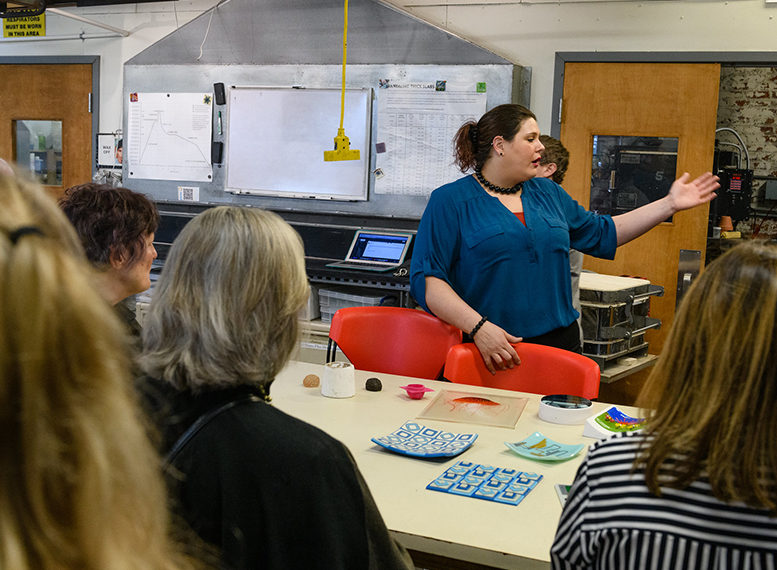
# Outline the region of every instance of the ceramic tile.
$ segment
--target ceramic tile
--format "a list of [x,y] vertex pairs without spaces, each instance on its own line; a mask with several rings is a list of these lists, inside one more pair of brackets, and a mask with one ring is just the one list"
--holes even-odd
[[458,462],[425,487],[430,490],[465,496],[512,505],[518,505],[526,496],[541,480],[543,476],[536,473],[523,472],[513,469],[501,469],[493,466],[476,464],[469,462]]

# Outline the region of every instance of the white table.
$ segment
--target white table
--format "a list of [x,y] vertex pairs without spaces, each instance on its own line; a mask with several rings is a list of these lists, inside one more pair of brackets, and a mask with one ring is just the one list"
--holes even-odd
[[[388,527],[405,548],[499,568],[548,568],[549,551],[562,509],[554,488],[555,483],[571,484],[584,454],[565,462],[547,464],[524,459],[509,450],[503,442],[517,442],[537,431],[559,442],[573,444],[595,442],[582,436],[583,425],[567,426],[548,423],[538,418],[540,396],[487,388],[356,371],[356,396],[348,399],[332,399],[321,396],[320,389],[302,387],[302,380],[308,374],[322,375],[323,365],[292,362],[279,375],[272,387],[273,403],[277,408],[316,426],[346,444],[356,459]],[[463,391],[480,394],[522,395],[530,399],[515,429],[426,420],[420,422],[436,429],[480,434],[474,444],[462,454],[454,458],[429,460],[407,457],[385,450],[369,440],[390,433],[421,413],[437,392],[429,393],[421,400],[410,400],[399,387],[410,382],[420,382],[431,388]],[[540,473],[545,477],[518,506],[513,506],[426,490],[425,486],[459,460]],[[368,392],[363,385],[371,375],[381,379],[383,386],[382,392]],[[603,411],[608,404],[594,403],[595,412]],[[628,413],[638,414],[633,408],[620,407]]]

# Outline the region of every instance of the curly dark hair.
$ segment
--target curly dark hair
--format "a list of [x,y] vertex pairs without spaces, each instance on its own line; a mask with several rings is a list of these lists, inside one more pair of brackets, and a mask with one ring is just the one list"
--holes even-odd
[[558,139],[545,135],[540,135],[540,142],[544,145],[545,149],[542,153],[541,165],[556,163],[557,169],[550,178],[558,184],[562,184],[569,164],[569,152]]
[[103,184],[87,183],[68,189],[60,200],[60,206],[77,231],[90,262],[98,267],[104,267],[110,264],[111,253],[115,253],[120,256],[126,256],[129,266],[134,265],[142,256],[145,250],[145,236],[156,232],[160,219],[156,206],[144,195],[122,187],[113,187]]
[[520,130],[526,120],[531,118],[536,120],[536,116],[528,109],[518,104],[503,104],[492,109],[482,116],[478,122],[469,121],[460,128],[454,138],[454,163],[462,173],[482,167],[490,154],[493,141],[496,136],[502,136],[506,141],[510,142]]

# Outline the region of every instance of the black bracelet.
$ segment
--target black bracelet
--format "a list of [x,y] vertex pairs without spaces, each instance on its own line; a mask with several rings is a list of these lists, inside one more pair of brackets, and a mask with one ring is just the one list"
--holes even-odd
[[488,317],[484,315],[481,319],[469,334],[470,338],[474,339],[474,336],[488,319]]

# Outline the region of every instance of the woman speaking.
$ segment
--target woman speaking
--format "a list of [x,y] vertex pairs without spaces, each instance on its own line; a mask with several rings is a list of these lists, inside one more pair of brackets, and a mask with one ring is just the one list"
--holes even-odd
[[467,333],[475,343],[491,373],[520,363],[512,344],[521,340],[576,351],[580,350],[579,332],[569,284],[569,247],[597,257],[613,259],[617,247],[637,237],[681,210],[688,209],[713,200],[719,179],[707,172],[691,182],[687,172],[674,182],[667,196],[630,212],[614,217],[592,214],[576,203],[560,186],[549,179],[535,178],[543,149],[535,116],[521,105],[509,104],[495,107],[476,122],[468,122],[460,128],[454,140],[456,163],[463,173],[474,169],[474,173],[433,191],[420,223],[411,264],[411,294],[423,308]]

